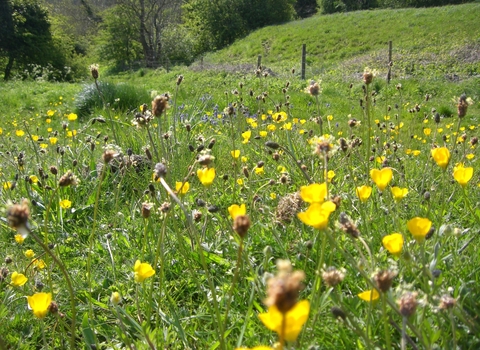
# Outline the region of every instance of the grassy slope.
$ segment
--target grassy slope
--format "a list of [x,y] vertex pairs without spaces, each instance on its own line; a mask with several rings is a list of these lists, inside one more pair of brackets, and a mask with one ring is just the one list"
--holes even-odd
[[[474,3],[464,5],[422,9],[379,10],[315,16],[311,18],[282,25],[269,27],[256,31],[244,39],[221,51],[207,55],[204,61],[215,63],[254,63],[258,54],[262,54],[264,65],[276,67],[300,67],[301,45],[306,43],[309,69],[314,71],[321,67],[328,69],[339,67],[346,69],[363,69],[363,63],[372,64],[375,57],[380,54],[384,65],[387,60],[387,42],[393,40],[394,56],[394,63],[406,57],[410,63],[435,62],[455,67],[458,60],[473,60],[480,44],[480,24],[478,20],[480,4]],[[479,74],[479,64],[477,56],[476,63],[472,62],[466,67],[456,67],[457,71]],[[368,59],[352,60],[367,55],[372,56]]]

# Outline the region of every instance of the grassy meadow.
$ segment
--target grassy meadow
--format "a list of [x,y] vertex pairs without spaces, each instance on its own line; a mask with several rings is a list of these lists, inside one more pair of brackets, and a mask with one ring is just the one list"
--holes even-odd
[[[226,49],[209,55],[191,66],[108,75],[108,68],[92,66],[91,76],[76,84],[23,81],[0,82],[1,227],[0,294],[0,349],[478,349],[480,345],[480,240],[480,189],[478,135],[480,124],[480,75],[478,3],[440,8],[370,11],[322,16],[257,31]],[[307,43],[306,80],[300,79],[300,44]],[[393,40],[392,66],[387,61],[387,41]],[[262,54],[262,68],[255,68],[258,54]]]

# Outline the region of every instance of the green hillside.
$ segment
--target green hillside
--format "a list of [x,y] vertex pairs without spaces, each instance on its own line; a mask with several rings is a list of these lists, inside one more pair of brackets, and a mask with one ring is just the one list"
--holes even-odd
[[473,75],[480,73],[480,23],[478,19],[480,3],[473,3],[464,5],[417,9],[379,10],[322,15],[277,26],[268,27],[257,31],[227,48],[218,52],[209,54],[204,59],[204,63],[217,64],[228,62],[232,64],[255,63],[258,55],[262,55],[262,62],[264,66],[279,68],[300,68],[301,49],[302,43],[307,45],[307,69],[314,74],[340,69],[346,73],[362,70],[366,65],[379,69],[386,66],[388,55],[388,41],[393,40],[393,62],[407,72],[434,65],[438,73]]

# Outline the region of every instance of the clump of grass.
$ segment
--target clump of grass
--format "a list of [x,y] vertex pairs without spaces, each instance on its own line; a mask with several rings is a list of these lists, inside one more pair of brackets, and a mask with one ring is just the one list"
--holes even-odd
[[[131,84],[121,83],[114,83],[101,81],[97,83],[104,97],[103,101],[99,93],[95,84],[91,84],[85,85],[75,98],[75,110],[78,115],[82,117],[91,116],[96,109],[101,109],[105,108],[110,109],[114,108],[114,109],[122,111],[132,110],[138,108],[143,103],[150,98],[149,93],[145,90],[137,87]],[[108,106],[104,106],[104,101],[107,105]]]

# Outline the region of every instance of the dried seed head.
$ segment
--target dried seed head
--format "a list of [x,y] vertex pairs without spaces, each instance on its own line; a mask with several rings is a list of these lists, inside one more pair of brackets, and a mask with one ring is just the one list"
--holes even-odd
[[162,203],[162,204],[159,209],[160,212],[165,213],[169,211],[170,210],[170,206],[171,206],[169,202],[166,202]]
[[336,286],[344,280],[345,276],[345,271],[336,269],[335,267],[328,267],[326,270],[322,271],[322,277],[325,284],[329,287],[334,287]]
[[141,213],[142,217],[146,219],[150,217],[151,211],[154,206],[154,204],[149,202],[144,202],[143,204],[142,202]]
[[387,270],[383,270],[385,271],[381,271],[375,275],[374,279],[376,283],[378,289],[384,293],[386,293],[390,288],[392,284],[393,280],[393,279],[397,274],[396,272]]
[[165,177],[167,173],[167,169],[164,163],[157,163],[155,166],[154,170],[155,180],[158,180],[159,178],[163,178]]
[[342,318],[340,319],[345,320],[347,316],[345,312],[339,307],[332,307],[331,310],[333,316],[337,319]]
[[445,310],[452,309],[456,304],[456,299],[451,297],[450,295],[443,295],[440,300],[439,308],[443,310]]
[[107,150],[103,152],[102,158],[105,164],[108,164],[112,160],[119,154],[112,150]]
[[168,95],[164,94],[166,95],[159,95],[154,98],[152,102],[152,114],[155,116],[159,117],[168,107],[168,99],[169,101]]
[[286,313],[296,304],[299,292],[304,287],[302,282],[305,278],[305,275],[303,271],[296,271],[292,272],[292,267],[290,262],[285,260],[277,260],[277,266],[278,272],[276,276],[269,279],[267,289],[267,297],[264,303],[268,306],[271,306],[275,305],[281,313]]
[[318,82],[311,81],[310,85],[307,87],[307,91],[310,95],[314,96],[318,96],[321,92],[321,88]]
[[276,210],[276,220],[281,223],[290,223],[299,211],[302,203],[302,200],[299,192],[295,192],[287,195],[281,198],[278,203]]
[[71,170],[68,170],[59,180],[59,185],[60,187],[75,186],[80,182],[77,177],[73,174]]
[[360,236],[360,232],[357,227],[355,223],[353,221],[346,213],[342,212],[341,212],[339,216],[339,221],[338,221],[340,229],[342,230],[353,238],[357,238]]
[[459,101],[457,105],[457,113],[459,118],[463,118],[466,115],[468,107],[467,99],[465,94],[462,94],[459,99]]
[[24,239],[30,231],[29,223],[28,221],[30,216],[29,203],[27,199],[23,199],[21,204],[14,204],[8,207],[6,213],[7,217],[7,221],[10,227],[16,230]]
[[183,75],[179,75],[177,79],[177,83],[176,81],[177,86],[181,84],[184,78]]
[[99,65],[97,64],[91,64],[89,68],[93,79],[97,80],[99,77]]
[[234,220],[233,229],[241,238],[245,237],[251,225],[250,218],[246,215],[237,215]]
[[2,267],[1,269],[0,267],[0,283],[2,283],[7,277],[9,273],[9,271],[6,267]]
[[415,292],[406,292],[398,301],[400,312],[404,317],[409,317],[415,313],[418,303],[416,299],[416,298],[418,294]]

